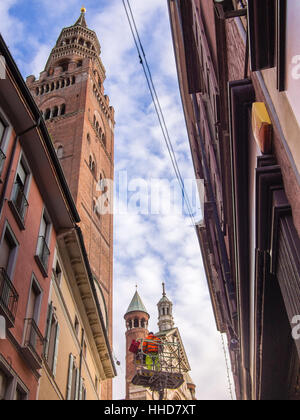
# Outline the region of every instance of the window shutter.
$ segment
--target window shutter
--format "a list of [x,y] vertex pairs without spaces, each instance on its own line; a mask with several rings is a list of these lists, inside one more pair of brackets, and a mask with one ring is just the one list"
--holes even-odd
[[56,330],[55,345],[53,359],[53,372],[52,370],[54,377],[56,374],[56,367],[57,363],[58,349],[59,338],[60,328],[58,323],[57,322]]
[[78,400],[79,386],[79,369],[76,369],[76,375],[75,390],[75,400]]
[[71,395],[72,381],[72,374],[73,370],[74,358],[72,354],[70,354],[69,359],[69,367],[68,374],[67,391],[67,395],[66,399],[69,400],[71,399]]
[[78,398],[81,402],[82,398],[82,384],[83,380],[82,382],[82,377],[80,377],[79,386],[79,398]]
[[49,344],[50,338],[51,328],[51,324],[53,312],[53,308],[52,301],[49,305],[47,321],[46,327],[45,338],[45,342],[44,355],[47,361],[48,357]]

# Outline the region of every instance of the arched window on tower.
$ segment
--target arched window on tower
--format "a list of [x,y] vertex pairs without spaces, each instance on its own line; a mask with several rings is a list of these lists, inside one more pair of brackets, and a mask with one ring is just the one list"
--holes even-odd
[[49,109],[50,108],[46,109],[44,116],[44,119],[47,120],[49,119],[51,114],[51,110]]
[[61,62],[60,65],[62,67],[62,71],[64,72],[68,70],[68,66],[69,62],[67,61],[63,62]]
[[51,90],[52,92],[55,88],[55,85],[53,81],[51,84]]
[[132,329],[132,320],[129,320],[128,326],[129,324],[129,329]]
[[141,327],[144,328],[145,328],[145,320],[146,319],[142,318],[141,323]]
[[62,104],[61,106],[60,115],[64,115],[66,111],[66,107],[65,104]]
[[136,317],[134,320],[134,328],[138,328],[139,326],[139,321]]
[[76,80],[76,77],[74,76],[72,76],[72,84],[75,84]]
[[106,137],[104,133],[102,135],[102,141],[105,147],[106,147]]
[[53,109],[52,116],[53,118],[58,116],[58,108],[56,105]]
[[96,165],[94,160],[92,156],[90,154],[89,159],[89,167],[94,176],[95,178],[96,176]]
[[94,161],[92,162],[92,166],[91,170],[94,176],[96,176],[96,165]]
[[57,152],[57,157],[60,159],[62,159],[64,151],[63,146],[60,145],[57,149],[56,154]]
[[69,86],[70,84],[70,78],[68,78],[67,77],[66,86]]

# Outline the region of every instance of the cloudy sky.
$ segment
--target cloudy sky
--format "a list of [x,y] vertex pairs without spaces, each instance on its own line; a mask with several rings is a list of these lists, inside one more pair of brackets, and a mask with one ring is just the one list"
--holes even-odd
[[[210,302],[198,241],[190,220],[181,207],[180,200],[169,202],[169,186],[174,184],[175,176],[136,51],[121,0],[86,0],[84,4],[87,10],[86,19],[89,27],[97,32],[102,50],[101,56],[108,75],[104,87],[116,112],[115,151],[115,176],[117,188],[127,178],[129,194],[116,197],[114,261],[114,352],[121,365],[118,369],[118,376],[114,381],[114,399],[125,398],[125,325],[123,316],[133,296],[137,283],[139,293],[150,315],[150,329],[157,330],[157,304],[162,292],[162,281],[166,283],[167,293],[174,305],[174,320],[180,331],[192,368],[191,375],[197,386],[197,399],[230,399],[224,355],[220,336],[217,332]],[[186,180],[193,179],[194,175],[179,94],[166,0],[131,0],[131,4],[153,77],[182,176]],[[79,16],[82,2],[77,0],[54,2],[47,0],[0,0],[0,24],[1,32],[24,77],[31,74],[39,76],[62,28],[73,24]],[[160,193],[154,193],[154,186],[159,181]],[[195,218],[199,220],[199,210]]]

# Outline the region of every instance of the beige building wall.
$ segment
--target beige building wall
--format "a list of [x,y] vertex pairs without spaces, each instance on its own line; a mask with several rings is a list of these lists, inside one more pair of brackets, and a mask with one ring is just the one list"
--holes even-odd
[[[83,385],[86,390],[86,400],[96,400],[100,399],[101,387],[101,367],[97,364],[93,339],[83,306],[81,300],[75,295],[67,276],[61,260],[57,251],[54,268],[58,260],[62,273],[58,281],[53,274],[51,281],[51,288],[49,304],[51,300],[54,307],[54,312],[58,322],[60,330],[58,344],[57,361],[55,375],[51,372],[46,360],[44,360],[38,395],[38,400],[65,400],[67,396],[67,390],[69,370],[69,364],[70,354],[74,355],[74,365],[79,369],[81,348],[82,330],[84,330],[84,340],[86,344],[86,350],[82,360],[81,376]],[[75,319],[78,321],[77,328],[75,328]]]

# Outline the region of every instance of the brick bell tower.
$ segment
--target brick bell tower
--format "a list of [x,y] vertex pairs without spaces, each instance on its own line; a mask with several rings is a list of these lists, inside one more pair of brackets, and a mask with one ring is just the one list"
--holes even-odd
[[151,398],[151,394],[149,394],[149,398],[147,396],[148,391],[141,387],[133,385],[131,382],[135,373],[134,354],[128,351],[133,339],[134,340],[146,338],[148,334],[148,322],[150,317],[137,291],[136,291],[128,308],[124,316],[126,323],[126,395],[125,400],[146,400]]
[[[105,307],[103,311],[111,344],[112,342],[112,289],[113,245],[113,217],[107,211],[112,205],[112,190],[106,180],[113,180],[114,170],[114,110],[104,92],[105,69],[100,58],[101,48],[96,33],[87,27],[84,8],[82,8],[80,16],[74,25],[63,29],[38,80],[33,76],[27,77],[27,84],[43,115],[81,218],[81,227],[92,271],[98,287],[100,304]],[[112,399],[112,388],[111,381],[105,381],[102,387],[102,399]]]

